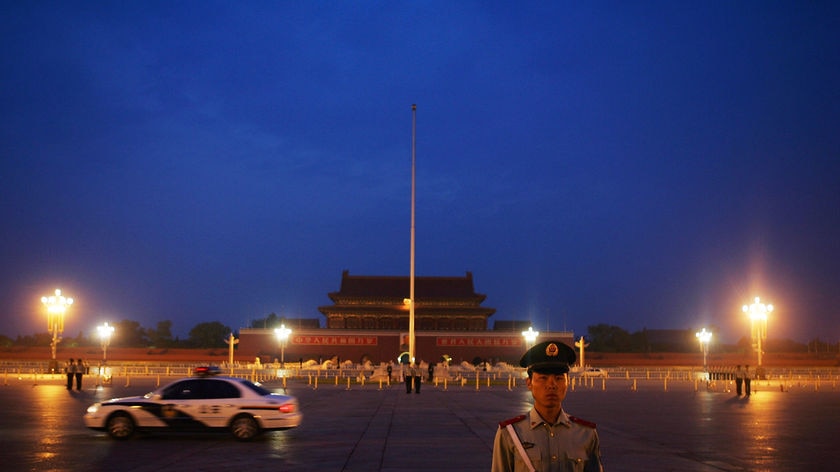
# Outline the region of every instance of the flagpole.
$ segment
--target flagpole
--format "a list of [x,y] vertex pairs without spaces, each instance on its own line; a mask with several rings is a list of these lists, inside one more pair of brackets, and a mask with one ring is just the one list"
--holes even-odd
[[411,177],[411,217],[410,240],[410,272],[409,315],[409,363],[415,363],[415,201],[416,189],[415,191],[416,177],[415,167],[416,161],[416,104],[412,104],[412,141],[411,158],[412,162]]

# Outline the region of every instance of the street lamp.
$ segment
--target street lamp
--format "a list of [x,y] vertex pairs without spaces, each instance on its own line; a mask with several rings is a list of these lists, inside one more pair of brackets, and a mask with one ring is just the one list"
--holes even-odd
[[522,335],[525,339],[527,348],[532,347],[540,333],[538,331],[534,331],[530,325],[527,331],[522,331]]
[[751,335],[754,346],[757,352],[758,360],[758,367],[762,367],[762,341],[767,337],[767,317],[768,313],[772,312],[774,308],[772,304],[765,304],[760,302],[760,297],[755,297],[753,304],[742,306],[742,311],[749,314],[751,322]]
[[277,338],[281,345],[281,367],[283,368],[285,367],[284,356],[284,352],[286,343],[290,334],[291,334],[292,330],[285,327],[282,323],[280,327],[275,329],[275,334]]
[[57,345],[61,340],[61,334],[64,329],[64,317],[67,310],[73,303],[74,299],[61,296],[61,289],[56,289],[54,295],[41,297],[41,302],[47,307],[48,325],[48,330],[52,336],[51,347],[51,369],[57,369],[56,353],[57,349]]
[[575,341],[575,346],[579,348],[579,366],[581,369],[585,368],[585,348],[589,346],[589,343],[586,343],[582,335],[579,340],[580,341]]
[[695,334],[700,344],[701,349],[703,354],[703,366],[705,370],[707,367],[707,361],[708,347],[712,337],[712,332],[706,330],[705,328]]
[[103,363],[107,362],[107,348],[110,342],[111,336],[113,335],[115,328],[106,322],[104,324],[97,327],[97,329],[101,342],[103,353]]

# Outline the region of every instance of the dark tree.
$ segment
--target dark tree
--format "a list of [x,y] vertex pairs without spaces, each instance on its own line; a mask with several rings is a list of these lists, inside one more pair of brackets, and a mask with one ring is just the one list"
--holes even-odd
[[139,322],[130,320],[123,320],[114,324],[115,328],[111,343],[116,346],[125,347],[147,347],[149,343],[146,335],[146,331],[142,328]]
[[171,331],[172,321],[165,320],[157,323],[156,329],[148,329],[148,337],[152,345],[156,347],[171,347],[174,343]]
[[233,329],[224,325],[220,322],[205,322],[197,325],[189,332],[189,343],[195,347],[204,348],[226,347],[224,340],[228,338]]

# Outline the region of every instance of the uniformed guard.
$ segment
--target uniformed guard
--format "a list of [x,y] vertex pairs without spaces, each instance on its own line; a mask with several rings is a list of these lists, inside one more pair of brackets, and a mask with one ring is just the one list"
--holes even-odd
[[491,471],[603,471],[600,454],[599,439],[595,424],[569,415],[561,408],[567,392],[569,366],[575,362],[576,356],[573,348],[560,341],[552,340],[537,344],[526,352],[520,361],[520,366],[527,368],[528,378],[526,384],[534,399],[534,406],[527,414],[501,422],[495,437]]
[[72,391],[73,383],[75,372],[76,365],[73,358],[70,358],[68,362],[65,367],[66,383],[66,388],[68,391]]
[[744,393],[747,397],[751,396],[751,383],[752,377],[749,371],[749,365],[746,365],[743,377],[744,387]]

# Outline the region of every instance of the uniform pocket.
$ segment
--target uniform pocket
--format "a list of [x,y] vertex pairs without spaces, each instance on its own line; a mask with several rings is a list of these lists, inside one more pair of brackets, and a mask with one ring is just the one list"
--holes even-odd
[[569,472],[582,472],[585,470],[586,460],[585,458],[576,458],[567,456],[565,462],[563,470]]

